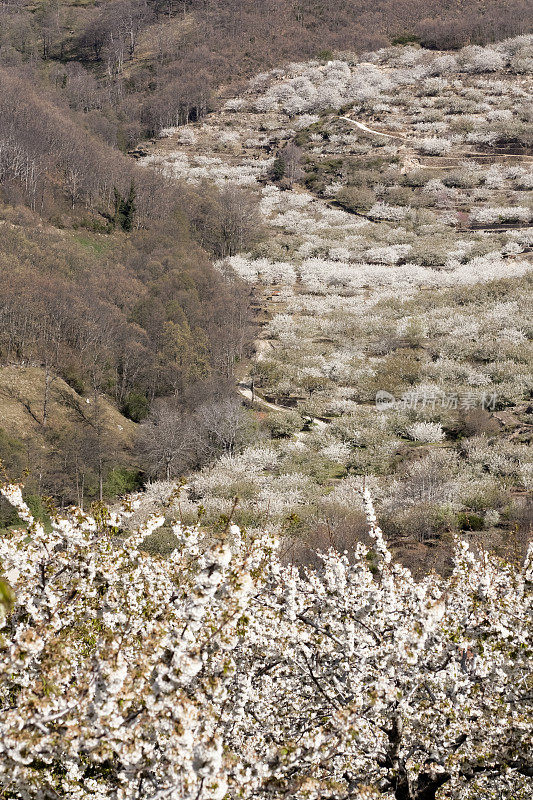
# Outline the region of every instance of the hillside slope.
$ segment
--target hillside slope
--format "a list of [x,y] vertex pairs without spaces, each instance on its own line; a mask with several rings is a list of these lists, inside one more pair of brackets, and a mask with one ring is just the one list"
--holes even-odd
[[[529,74],[531,39],[524,37],[487,48],[466,48],[457,54],[404,47],[335,61],[296,64],[257,77],[243,94],[200,123],[169,131],[143,161],[191,184],[244,185],[260,193],[263,219],[270,236],[253,249],[219,262],[221,272],[234,271],[254,287],[256,302],[265,322],[248,382],[268,401],[291,407],[283,417],[258,408],[263,439],[237,458],[228,458],[190,480],[190,500],[200,499],[214,523],[238,494],[240,521],[249,526],[267,523],[292,533],[299,541],[352,546],[362,525],[351,508],[354,489],[365,475],[375,491],[381,513],[405,549],[425,552],[460,528],[495,545],[510,546],[510,533],[528,537],[530,507],[524,499],[531,488],[531,327],[532,165]],[[327,421],[327,428],[317,430],[310,418]]]
[[112,496],[117,492],[131,490],[137,486],[138,460],[133,452],[137,425],[121,414],[103,394],[81,396],[61,378],[47,374],[42,367],[13,365],[0,368],[0,446],[2,450],[3,468],[14,479],[25,479],[27,491],[52,493],[61,501],[78,503]]

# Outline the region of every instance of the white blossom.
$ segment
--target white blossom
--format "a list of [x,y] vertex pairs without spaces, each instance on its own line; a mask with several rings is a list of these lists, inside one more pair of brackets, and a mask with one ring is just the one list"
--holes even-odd
[[[322,569],[301,571],[278,560],[275,541],[265,533],[252,539],[231,524],[232,547],[223,539],[209,541],[197,530],[191,552],[184,540],[167,561],[145,553],[137,547],[160,515],[122,541],[82,512],[53,521],[50,534],[37,524],[22,499],[21,487],[5,486],[2,491],[26,522],[26,528],[9,531],[0,544],[0,556],[16,600],[3,629],[0,785],[17,797],[63,796],[123,800],[169,798],[208,800],[226,797],[326,797],[333,780],[337,798],[349,797],[353,785],[367,786],[371,796],[393,797],[399,780],[410,782],[415,796],[442,785],[454,798],[471,798],[472,776],[477,797],[487,785],[502,798],[526,797],[531,788],[531,720],[528,684],[530,674],[532,550],[522,570],[483,554],[478,559],[460,539],[456,544],[453,572],[447,578],[432,574],[418,581],[393,559],[378,521],[367,485],[363,486],[363,502],[369,526],[371,546],[357,545],[351,562],[332,550],[322,554]],[[279,476],[279,489],[291,493],[302,487],[302,476]]]

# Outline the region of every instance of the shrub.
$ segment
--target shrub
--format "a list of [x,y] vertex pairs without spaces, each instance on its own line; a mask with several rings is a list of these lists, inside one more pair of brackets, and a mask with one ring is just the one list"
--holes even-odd
[[441,267],[445,265],[449,257],[449,247],[446,242],[440,241],[435,237],[423,238],[414,244],[409,254],[409,260],[415,263],[418,263],[428,267]]
[[407,348],[391,354],[380,360],[377,366],[373,380],[373,383],[377,390],[382,389],[394,394],[406,386],[412,386],[420,381],[421,371],[421,361],[420,354],[415,350]]
[[483,529],[484,525],[484,518],[480,515],[470,512],[462,512],[457,515],[458,526],[462,531],[479,531]]
[[140,422],[148,417],[150,409],[150,404],[146,395],[131,391],[126,397],[121,410],[125,416],[135,422]]
[[481,47],[474,45],[462,49],[459,55],[459,59],[464,69],[468,72],[478,73],[499,71],[503,69],[506,63],[505,57],[500,53],[489,47]]
[[339,204],[348,211],[360,213],[367,213],[375,203],[376,197],[374,193],[369,189],[363,189],[349,186],[344,188],[336,195],[336,199]]
[[108,474],[103,486],[104,495],[109,498],[113,498],[123,496],[139,489],[142,484],[140,470],[130,469],[119,467],[114,467]]
[[268,359],[265,359],[254,363],[254,377],[257,385],[263,387],[265,386],[270,387],[274,386],[284,378],[284,372],[281,365],[276,361]]
[[406,428],[407,437],[417,442],[428,443],[437,443],[442,442],[445,438],[445,434],[440,424],[431,422],[415,422]]
[[394,46],[400,46],[418,44],[420,43],[420,38],[417,34],[411,33],[403,33],[392,38],[390,43]]
[[142,543],[142,550],[152,555],[168,556],[179,546],[180,542],[170,526],[162,526],[159,530],[147,536]]
[[303,428],[303,420],[299,413],[295,412],[274,412],[266,416],[262,423],[269,432],[272,438],[287,438]]
[[449,140],[435,137],[431,138],[426,138],[421,140],[417,145],[420,152],[426,155],[431,155],[435,156],[446,155],[451,149],[451,143]]

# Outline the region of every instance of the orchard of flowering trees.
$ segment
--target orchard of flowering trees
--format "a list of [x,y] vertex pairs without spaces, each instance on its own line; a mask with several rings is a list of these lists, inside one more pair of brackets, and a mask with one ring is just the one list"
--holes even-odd
[[[531,69],[532,37],[527,36],[444,54],[407,44],[358,55],[349,52],[306,62],[292,62],[256,76],[241,94],[191,128],[195,146],[181,145],[184,128],[148,157],[193,187],[204,179],[224,191],[233,184],[255,187],[265,236],[214,265],[224,277],[235,273],[252,291],[259,324],[254,359],[244,380],[257,393],[258,426],[249,445],[188,477],[188,496],[180,503],[187,522],[195,521],[198,502],[204,509],[203,525],[215,525],[238,495],[235,522],[250,529],[280,532],[300,554],[297,562],[316,563],[315,548],[340,542],[340,530],[346,533],[348,549],[360,533],[346,487],[363,475],[369,476],[376,504],[400,561],[408,566],[446,563],[453,532],[474,530],[487,548],[520,549],[529,537],[531,479],[528,310],[531,264],[530,190],[533,184],[527,74]],[[396,398],[398,405],[380,410],[374,401],[381,390]],[[264,464],[248,462],[250,450],[266,453]],[[299,175],[282,170],[292,151]],[[261,398],[277,404],[278,412],[262,405]]]
[[54,516],[48,530],[32,517],[18,486],[4,486],[1,493],[17,510],[25,525],[6,534],[0,543],[4,606],[1,643],[0,784],[5,798],[212,800],[216,798],[392,798],[410,800],[441,798],[530,799],[533,789],[531,672],[533,549],[521,568],[472,551],[458,539],[447,577],[431,574],[418,581],[393,559],[377,522],[368,490],[362,491],[371,546],[358,545],[352,560],[332,550],[322,555],[322,569],[305,571],[281,564],[274,539],[265,535],[253,539],[230,522],[218,539],[207,539],[200,529],[173,525],[179,545],[167,560],[143,552],[143,540],[166,520],[156,514],[131,535],[124,534],[123,523],[141,501],[135,497],[118,513],[101,512],[94,518],[74,508],[67,517]]
[[[159,92],[142,115],[151,131],[196,118],[150,149],[142,164],[159,167],[149,184],[139,179],[137,230],[124,237],[125,314],[137,328],[122,360],[99,348],[97,373],[91,346],[82,370],[96,387],[117,387],[115,399],[143,419],[143,397],[159,397],[142,428],[143,457],[152,475],[167,478],[157,514],[153,485],[116,512],[71,510],[43,525],[30,514],[17,485],[2,488],[24,523],[0,538],[1,711],[0,718],[0,788],[8,800],[235,800],[242,798],[449,800],[526,800],[533,796],[531,651],[533,552],[518,566],[531,525],[525,496],[532,486],[528,360],[531,230],[528,192],[533,186],[525,73],[531,70],[531,36],[443,55],[417,47],[392,47],[357,58],[291,64],[258,77],[245,92],[206,118],[207,98],[177,92],[178,74]],[[74,150],[65,161],[71,213],[100,190]],[[259,398],[256,417],[223,395],[219,374],[229,381],[235,359]],[[5,326],[9,353],[28,339],[11,286]],[[131,42],[127,74],[135,84],[134,56],[158,44],[162,66],[177,44],[158,36]],[[189,260],[198,252],[184,233],[189,224],[195,239],[218,260],[219,281]],[[402,566],[395,561],[379,528],[369,494],[363,490],[368,532],[358,493],[365,474]],[[262,327],[248,377],[244,372],[249,331],[248,301]],[[4,184],[13,190],[30,172],[24,152],[16,167],[4,164]],[[185,464],[200,465],[220,452],[224,455],[190,476],[180,493],[172,482]],[[108,301],[109,264],[84,256]],[[53,363],[70,366],[74,340],[67,336]],[[107,61],[111,39],[83,44]],[[23,139],[36,164],[48,163],[31,137]],[[33,314],[37,333],[49,318],[41,301]],[[190,284],[199,300],[187,304],[180,294]],[[473,550],[453,535],[459,530],[478,544]],[[75,73],[57,72],[55,80],[68,86]],[[382,409],[374,402],[383,392],[395,402]],[[140,131],[134,124],[122,144],[135,141]],[[514,556],[509,564],[481,547]],[[186,265],[170,280],[168,265]],[[40,192],[26,188],[36,209]],[[183,396],[183,405],[159,396]]]

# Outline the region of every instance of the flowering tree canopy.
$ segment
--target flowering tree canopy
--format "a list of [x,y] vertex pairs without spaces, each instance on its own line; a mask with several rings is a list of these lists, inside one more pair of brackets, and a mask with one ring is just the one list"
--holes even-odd
[[530,798],[533,789],[531,671],[533,550],[521,570],[483,554],[476,556],[459,540],[448,577],[429,575],[419,581],[394,561],[377,523],[369,493],[362,493],[372,541],[370,548],[358,544],[354,560],[332,551],[322,555],[323,569],[300,571],[279,561],[274,540],[267,535],[251,540],[233,524],[215,541],[196,528],[173,527],[180,544],[168,559],[147,555],[142,548],[143,539],[165,521],[156,515],[132,535],[122,534],[121,523],[134,510],[135,498],[119,513],[90,516],[74,508],[68,517],[54,517],[50,532],[32,517],[18,486],[4,486],[1,493],[16,508],[26,525],[5,535],[0,545],[4,578],[14,591],[12,605],[5,604],[1,646],[0,787],[9,798],[203,799],[226,798],[396,798],[400,800],[430,800],[434,798]]

